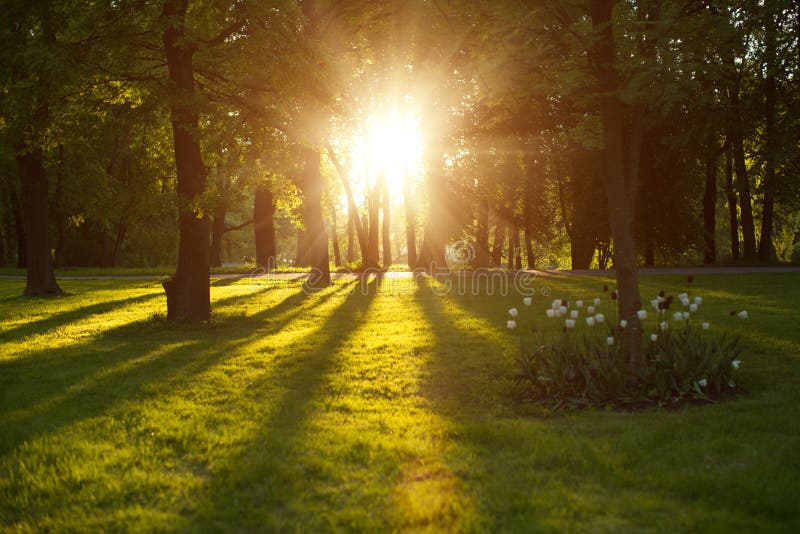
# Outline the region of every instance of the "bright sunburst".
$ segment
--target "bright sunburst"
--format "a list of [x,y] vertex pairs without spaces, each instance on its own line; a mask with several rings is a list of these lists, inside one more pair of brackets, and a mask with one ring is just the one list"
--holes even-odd
[[413,114],[396,112],[380,115],[376,114],[368,116],[362,135],[353,136],[351,154],[352,162],[351,173],[353,177],[374,184],[379,176],[384,175],[388,183],[390,195],[395,202],[402,199],[404,180],[416,178],[421,173],[422,163],[422,138],[419,121]]

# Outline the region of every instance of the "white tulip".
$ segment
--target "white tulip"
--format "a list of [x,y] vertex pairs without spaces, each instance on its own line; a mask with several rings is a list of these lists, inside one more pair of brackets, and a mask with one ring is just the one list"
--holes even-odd
[[575,320],[571,319],[567,319],[566,318],[565,323],[566,328],[571,329],[573,329],[574,328],[576,323]]
[[683,313],[682,311],[682,316],[683,320],[689,320],[690,316],[690,312],[684,311]]
[[700,380],[697,383],[700,387],[705,388],[707,387],[707,380],[704,378]]
[[654,299],[650,301],[652,307],[656,310],[660,309],[659,308],[659,300],[655,299]]
[[682,320],[683,316],[683,313],[679,311],[678,311],[673,314],[673,318],[675,321],[679,321]]
[[623,320],[625,319],[621,320],[620,321],[620,328],[626,328],[628,323],[627,320]]
[[667,330],[669,325],[668,324],[666,321],[662,321],[659,326],[662,331],[666,331]]
[[607,337],[606,341],[607,343],[607,345],[612,346],[614,343],[614,338],[612,337]]
[[730,388],[735,388],[736,384],[735,383],[733,380],[730,380],[728,384]]
[[698,305],[694,303],[692,303],[689,308],[691,313],[696,313],[698,310]]
[[579,312],[576,310],[572,310],[570,313],[570,317],[573,319],[577,319],[579,315]]
[[593,306],[588,306],[587,311],[588,314],[594,314],[595,310],[595,307]]
[[747,319],[748,317],[748,312],[745,310],[743,310],[738,313],[738,317],[741,319]]
[[595,321],[594,317],[588,317],[587,316],[586,321],[587,326],[592,327],[595,325]]
[[697,295],[694,299],[694,303],[698,305],[702,304],[702,297],[698,296]]
[[604,321],[604,315],[601,313],[599,313],[595,315],[595,319],[597,322],[598,323],[603,323]]
[[523,300],[523,304],[526,306],[531,306],[532,302],[532,298],[530,297],[524,297]]
[[731,365],[734,370],[738,370],[741,364],[741,361],[737,359],[738,360],[733,360],[731,363]]
[[650,338],[651,342],[656,342],[658,338],[657,334],[654,333],[650,335]]
[[575,303],[576,307],[578,308],[582,308],[583,306],[583,300],[577,300]]
[[512,308],[508,310],[509,315],[514,318],[516,318],[518,315],[518,310],[514,307],[512,307]]
[[688,294],[684,292],[677,295],[677,297],[681,300],[688,299]]
[[703,322],[702,325],[702,329],[704,330],[708,330],[710,326],[710,323],[708,322]]
[[508,320],[507,322],[507,326],[509,329],[513,329],[517,326],[516,322],[512,320]]
[[645,320],[647,317],[647,311],[642,309],[637,311],[637,316],[639,320]]
[[685,307],[690,305],[690,301],[687,296],[686,298],[684,298],[680,299],[683,306]]
[[561,306],[560,306],[559,310],[562,315],[565,315],[567,312],[567,307],[563,305]]
[[599,298],[595,298],[594,297],[593,302],[595,306],[599,306],[601,303],[601,299]]
[[547,318],[554,318],[555,314],[555,311],[551,308],[552,309],[547,309],[546,312]]

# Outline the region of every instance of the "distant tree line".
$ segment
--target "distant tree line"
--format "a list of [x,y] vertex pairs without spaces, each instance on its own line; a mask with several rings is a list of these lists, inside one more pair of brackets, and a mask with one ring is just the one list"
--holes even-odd
[[[53,0],[3,0],[6,21],[0,31],[0,262],[28,268],[27,295],[59,293],[52,266],[178,265],[166,288],[170,318],[202,319],[209,316],[209,267],[250,255],[267,270],[285,262],[314,268],[313,284],[329,284],[329,264],[374,267],[400,261],[421,269],[447,265],[446,246],[464,238],[475,244],[470,267],[616,267],[624,308],[638,306],[635,266],[736,260],[770,262],[796,259],[800,226],[798,162],[800,138],[800,1],[593,0],[480,2],[475,0],[269,0],[185,0],[97,2],[83,5]],[[423,136],[423,173],[406,177],[402,210],[394,210],[385,177],[356,183],[347,171],[353,166],[346,144],[371,110],[410,101],[420,118]]]

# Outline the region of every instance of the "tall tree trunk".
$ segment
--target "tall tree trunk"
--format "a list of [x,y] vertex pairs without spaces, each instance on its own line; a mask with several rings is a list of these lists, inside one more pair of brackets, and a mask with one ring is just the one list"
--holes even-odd
[[16,240],[17,254],[17,269],[23,269],[27,268],[27,246],[22,211],[16,189],[12,183],[9,188],[9,201],[13,217]]
[[411,183],[412,177],[407,167],[404,178],[404,199],[406,218],[406,230],[407,260],[408,265],[411,270],[416,269],[417,263],[416,232],[416,201]]
[[495,227],[491,256],[491,267],[500,267],[502,262],[502,257],[505,245],[506,226],[504,222],[498,221]]
[[353,212],[350,204],[348,202],[347,216],[348,214],[347,233],[347,260],[348,264],[352,264],[355,259],[355,249],[354,245],[355,233],[355,218],[358,215]]
[[483,197],[478,200],[475,251],[474,268],[483,268],[488,267],[489,263],[489,203],[488,198]]
[[765,31],[766,78],[765,83],[766,146],[765,171],[763,183],[763,203],[760,238],[758,249],[758,257],[764,261],[774,261],[776,257],[773,241],[774,203],[776,190],[775,175],[777,145],[776,124],[777,119],[776,104],[776,27],[777,23],[773,11],[775,2],[767,4],[769,11]]
[[64,247],[64,218],[61,207],[63,200],[63,186],[65,171],[65,161],[63,144],[59,144],[58,151],[58,164],[56,174],[56,189],[54,197],[55,207],[54,212],[56,227],[56,241],[54,262],[54,266],[59,268],[64,265],[64,256],[65,252]]
[[388,185],[385,175],[381,181],[381,203],[383,215],[382,224],[382,238],[383,260],[383,267],[388,268],[392,263],[391,238],[390,234],[391,228],[390,222],[391,210]]
[[731,105],[731,120],[729,136],[732,146],[734,161],[734,168],[736,176],[736,186],[738,191],[741,216],[743,247],[743,256],[745,260],[751,261],[757,257],[755,235],[749,179],[746,166],[740,110],[739,84],[737,80],[731,88],[729,96]]
[[335,203],[331,204],[331,235],[332,245],[334,253],[334,265],[339,268],[342,264],[339,241],[338,237],[337,216]]
[[26,245],[27,269],[27,279],[24,294],[30,296],[59,295],[63,293],[55,280],[49,235],[49,211],[47,175],[43,163],[42,148],[36,148],[17,155],[17,162],[20,178],[22,203],[21,207]]
[[224,202],[219,202],[214,210],[211,234],[210,257],[210,267],[221,267],[222,263],[222,242],[225,231],[225,221],[227,208]]
[[303,182],[304,190],[305,219],[308,243],[309,258],[311,269],[307,284],[315,288],[326,287],[330,285],[329,243],[325,228],[322,207],[322,197],[324,186],[321,174],[321,162],[319,150],[311,147],[304,147],[305,158]]
[[515,223],[511,222],[509,225],[508,250],[507,263],[507,270],[514,270],[514,259],[516,251],[516,247],[518,240],[518,231]]
[[432,272],[438,269],[446,268],[447,264],[445,256],[445,250],[448,231],[450,227],[449,212],[449,199],[446,199],[442,155],[436,148],[428,145],[428,153],[426,157],[426,167],[425,182],[429,200],[432,207],[428,212],[423,229],[423,239],[418,261],[418,267],[428,272]]
[[717,187],[717,154],[716,147],[712,149],[707,156],[705,164],[705,187],[703,203],[704,239],[704,264],[713,264],[716,260],[716,209]]
[[612,234],[614,241],[614,264],[619,292],[619,319],[627,319],[629,327],[624,330],[623,341],[631,379],[642,365],[642,328],[636,312],[641,308],[636,261],[636,251],[632,228],[638,173],[641,136],[641,113],[635,113],[631,130],[627,131],[622,103],[619,98],[620,85],[615,65],[615,44],[613,30],[612,10],[616,0],[592,0],[591,7],[592,26],[595,32],[592,50],[594,70],[600,96],[599,101],[604,143],[606,172],[604,178]]
[[522,263],[520,242],[519,235],[519,228],[515,223],[513,234],[513,244],[515,252],[514,265],[514,270],[522,270]]
[[164,23],[163,40],[170,81],[177,92],[171,100],[171,118],[177,174],[177,188],[179,208],[179,232],[178,265],[175,274],[163,284],[167,299],[167,320],[203,321],[209,319],[211,314],[209,280],[210,274],[209,218],[200,214],[195,206],[205,191],[206,173],[203,165],[199,143],[193,134],[199,127],[198,113],[194,107],[194,80],[193,55],[197,46],[186,41],[185,22],[188,0],[165,0],[162,13]]
[[379,196],[379,188],[377,184],[367,191],[368,221],[368,228],[367,233],[368,235],[366,255],[363,263],[363,267],[368,268],[375,268],[379,266],[380,223],[379,222],[380,209]]
[[733,159],[733,149],[731,144],[727,142],[725,163],[726,179],[725,188],[727,201],[729,212],[729,226],[731,246],[731,256],[733,260],[738,260],[740,256],[739,229],[738,220],[737,199],[734,186]]
[[294,265],[297,267],[306,267],[310,265],[310,258],[308,246],[307,231],[301,228],[297,228],[296,233],[296,252]]
[[126,215],[123,215],[118,222],[114,242],[111,259],[111,267],[116,267],[119,265],[122,251],[122,248],[127,231]]
[[526,224],[524,231],[524,239],[525,243],[526,255],[527,269],[532,270],[536,269],[536,258],[533,247],[530,225]]
[[276,231],[274,221],[274,216],[276,209],[274,196],[269,186],[255,188],[253,210],[254,236],[257,266],[264,268],[268,272],[274,270],[277,265]]

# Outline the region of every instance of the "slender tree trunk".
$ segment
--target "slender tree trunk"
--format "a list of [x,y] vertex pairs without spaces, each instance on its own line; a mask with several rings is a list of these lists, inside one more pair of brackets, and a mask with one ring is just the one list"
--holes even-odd
[[530,229],[530,225],[526,225],[524,231],[524,238],[526,251],[527,269],[532,270],[536,269],[536,259],[533,247],[532,238]]
[[515,252],[514,267],[517,271],[522,269],[522,265],[521,250],[519,236],[519,229],[515,224],[513,234],[513,243]]
[[[764,192],[760,238],[758,253],[759,258],[764,261],[774,261],[776,257],[773,241],[774,207],[776,188],[775,177],[777,136],[776,131],[777,114],[776,109],[776,24],[775,17],[770,8],[770,14],[765,27],[766,43],[765,49],[766,57],[765,102],[766,128],[766,159],[763,187]],[[774,2],[767,5],[774,6]]]
[[27,279],[24,294],[30,296],[59,295],[63,293],[55,280],[49,235],[48,183],[43,161],[42,148],[37,148],[17,155],[17,161],[20,178],[22,203],[21,207],[26,245],[27,271]]
[[390,235],[391,227],[390,222],[391,210],[388,186],[385,175],[381,181],[381,203],[383,215],[382,224],[382,238],[383,260],[383,264],[386,269],[392,264],[391,239]]
[[322,207],[322,197],[324,186],[321,174],[321,162],[319,150],[307,146],[304,150],[305,155],[304,176],[303,180],[304,192],[305,217],[308,242],[309,259],[312,270],[307,281],[308,285],[316,288],[329,286],[331,281],[330,274],[328,234],[325,229]]
[[124,215],[119,221],[117,225],[117,229],[114,241],[114,246],[111,261],[111,266],[115,267],[119,266],[122,253],[122,248],[127,232],[127,227],[126,218]]
[[13,185],[10,185],[9,200],[13,217],[16,240],[17,254],[17,269],[27,269],[27,246],[22,213],[19,198],[17,194],[16,189]]
[[733,260],[738,260],[740,257],[739,231],[738,220],[737,199],[734,184],[732,144],[728,143],[725,160],[726,182],[725,186],[727,202],[729,211],[729,226],[731,245],[731,256]]
[[734,161],[734,168],[736,176],[736,184],[739,196],[743,243],[743,255],[745,260],[751,261],[757,257],[755,235],[749,179],[747,172],[743,142],[742,128],[740,110],[739,85],[738,80],[730,90],[731,112],[732,116],[731,129],[729,136],[732,146]]
[[411,177],[407,167],[404,178],[404,198],[406,217],[406,233],[407,255],[407,261],[410,270],[414,270],[417,265],[416,230],[416,200],[411,185]]
[[63,202],[63,185],[65,170],[65,161],[63,144],[59,144],[58,151],[58,165],[56,173],[56,189],[54,197],[55,208],[54,212],[56,227],[56,240],[54,266],[59,268],[64,265],[64,219],[61,207]]
[[502,262],[502,257],[505,245],[506,226],[502,221],[498,221],[495,227],[491,257],[491,267],[500,267]]
[[704,264],[713,264],[716,260],[716,209],[717,187],[717,158],[716,147],[713,147],[713,151],[709,151],[705,164],[705,187],[703,203],[704,239]]
[[445,189],[442,156],[440,152],[429,145],[427,157],[427,166],[425,180],[429,200],[432,207],[428,212],[424,227],[423,239],[418,262],[420,268],[428,272],[447,267],[445,255],[446,241],[450,223],[448,210],[449,202],[445,194]]
[[348,264],[352,264],[355,260],[355,249],[354,245],[355,233],[355,218],[358,215],[353,212],[349,202],[347,212],[348,216],[347,233],[347,260]]
[[379,187],[376,185],[367,191],[368,219],[368,229],[367,252],[363,263],[365,268],[375,268],[379,266],[379,251],[380,235],[379,212],[380,203],[379,202]]
[[478,202],[477,224],[476,231],[475,254],[474,267],[479,268],[486,268],[489,264],[489,202],[487,198],[480,198]]
[[620,85],[615,67],[615,44],[613,30],[612,10],[616,0],[593,0],[591,4],[591,17],[595,36],[592,52],[595,65],[594,69],[600,95],[599,101],[605,151],[606,172],[604,178],[612,234],[614,241],[614,262],[619,293],[619,319],[627,319],[629,326],[624,330],[623,341],[631,379],[642,365],[642,328],[637,316],[637,310],[641,309],[636,260],[636,251],[632,227],[638,174],[641,131],[636,125],[641,118],[640,114],[635,114],[633,127],[627,132],[623,108],[619,98]]
[[222,263],[222,242],[225,231],[225,221],[227,210],[224,202],[219,202],[214,211],[213,218],[211,235],[210,256],[210,266],[215,267],[221,267]]
[[297,227],[296,236],[296,250],[295,261],[294,263],[296,267],[306,267],[310,265],[308,243],[306,230]]
[[338,235],[336,206],[332,202],[331,209],[331,235],[332,245],[334,253],[334,265],[339,268],[342,264]]
[[163,284],[167,298],[167,320],[203,321],[209,319],[211,313],[209,284],[210,270],[209,221],[207,216],[202,216],[194,206],[200,199],[205,190],[206,182],[206,173],[203,165],[199,143],[194,134],[199,127],[198,113],[194,107],[194,82],[193,53],[197,47],[188,43],[185,31],[185,22],[188,0],[164,0],[162,18],[165,23],[163,41],[170,81],[176,90],[171,106],[171,117],[177,173],[177,188],[179,208],[179,233],[178,266],[175,274]]
[[265,186],[256,188],[254,195],[253,214],[255,248],[257,265],[270,272],[277,266],[276,231],[274,221],[274,216],[276,208],[274,197],[271,189]]

